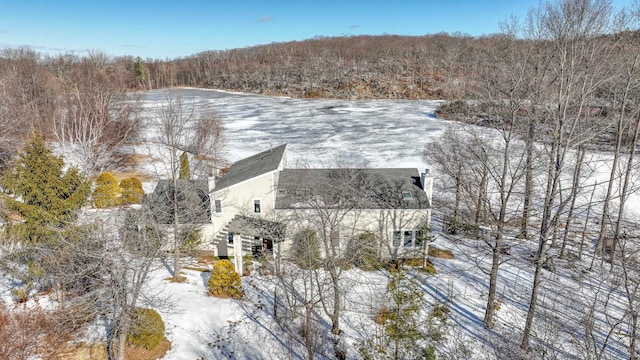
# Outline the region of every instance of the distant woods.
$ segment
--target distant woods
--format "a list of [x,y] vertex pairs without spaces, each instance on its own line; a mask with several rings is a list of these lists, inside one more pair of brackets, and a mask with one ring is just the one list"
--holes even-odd
[[46,56],[28,48],[0,50],[0,169],[5,167],[28,137],[32,128],[42,133],[47,139],[56,139],[64,149],[78,160],[82,170],[87,174],[98,172],[111,161],[118,146],[125,141],[135,138],[139,129],[138,107],[134,95],[127,91],[140,87],[133,60],[125,58],[113,59],[100,52],[90,52],[82,57],[70,54],[55,56]]
[[[103,144],[99,154],[83,154],[87,168],[99,172],[113,148],[123,140],[136,136],[137,122],[135,102],[123,102],[132,91],[181,86],[199,87],[301,98],[374,99],[438,99],[455,100],[520,96],[488,92],[510,91],[502,83],[508,71],[518,71],[515,60],[527,59],[526,70],[532,81],[554,74],[534,74],[529,71],[553,71],[534,64],[554,54],[552,34],[537,34],[534,27],[528,33],[510,31],[509,26],[521,29],[525,27],[506,24],[502,33],[478,37],[443,33],[421,36],[375,36],[319,37],[303,41],[270,44],[231,50],[207,51],[177,59],[143,59],[131,56],[112,57],[94,50],[82,56],[72,54],[45,55],[28,48],[6,49],[0,52],[0,167],[8,160],[27,136],[31,127],[48,131],[45,135],[63,141],[82,144],[76,150],[93,147],[92,141],[97,140]],[[588,35],[590,41],[598,42],[597,51],[592,54],[611,60],[601,66],[604,72],[624,74],[624,65],[640,40],[629,28],[622,27]],[[605,96],[611,93],[608,82],[595,92]],[[620,36],[634,44],[621,46]],[[526,83],[541,89],[540,84]],[[542,92],[534,95],[541,97],[547,96]],[[492,89],[492,81],[500,88]]]
[[382,36],[320,37],[298,42],[275,43],[247,48],[219,51],[208,51],[169,62],[147,62],[150,85],[154,87],[181,85],[215,88],[272,95],[350,99],[426,99],[461,98],[465,92],[465,82],[474,71],[473,59],[484,40],[462,35],[443,34],[415,37],[386,35]]

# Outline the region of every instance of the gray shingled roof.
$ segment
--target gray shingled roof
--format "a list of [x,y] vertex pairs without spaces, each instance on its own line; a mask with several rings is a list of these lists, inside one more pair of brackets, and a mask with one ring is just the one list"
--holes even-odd
[[374,169],[286,169],[280,172],[275,209],[308,208],[318,206],[334,206],[338,208],[367,209],[430,209],[430,203],[424,190],[418,170],[414,168],[378,168]]
[[[183,224],[206,224],[211,222],[211,209],[208,184],[208,180],[177,180],[178,223]],[[172,180],[160,180],[152,193],[147,200],[155,218],[160,224],[172,224],[174,217],[174,212],[173,199],[174,189]]]
[[238,161],[232,164],[227,173],[220,179],[216,183],[215,191],[223,189],[247,180],[261,175],[277,169],[284,155],[286,144],[284,144],[279,146]]

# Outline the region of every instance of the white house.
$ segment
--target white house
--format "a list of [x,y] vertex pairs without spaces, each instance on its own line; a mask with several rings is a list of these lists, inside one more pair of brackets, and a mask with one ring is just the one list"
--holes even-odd
[[335,168],[331,169],[287,168],[286,160],[287,151],[286,144],[262,152],[234,163],[217,182],[211,195],[213,228],[207,236],[217,256],[233,255],[242,249],[244,253],[276,250],[286,254],[297,231],[304,228],[312,228],[316,231],[338,241],[341,247],[347,247],[346,243],[363,232],[375,233],[381,257],[406,257],[422,245],[416,235],[422,226],[429,225],[431,213],[432,181],[427,171],[421,173],[415,168]]

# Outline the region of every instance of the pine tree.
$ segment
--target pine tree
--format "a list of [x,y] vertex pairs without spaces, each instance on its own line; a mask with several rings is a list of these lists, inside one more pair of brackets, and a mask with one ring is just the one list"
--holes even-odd
[[[416,282],[407,277],[407,275],[398,270],[393,270],[391,274],[391,278],[387,288],[390,302],[380,309],[375,318],[376,323],[382,326],[385,335],[377,335],[360,343],[359,351],[365,359],[417,359],[434,360],[436,356],[434,344],[443,339],[443,334],[437,327],[446,320],[447,309],[444,305],[437,308],[438,314],[434,311],[434,315],[429,316],[426,323],[420,314],[426,306],[422,297],[423,293]],[[435,316],[444,321],[434,321]]]
[[179,179],[182,180],[190,180],[191,177],[190,172],[190,166],[187,152],[183,152],[180,157],[180,168]]
[[117,180],[113,174],[109,172],[104,172],[98,176],[93,194],[94,205],[98,208],[106,208],[116,206],[120,201],[119,197],[121,192],[120,186]]
[[120,183],[121,195],[121,199],[120,203],[124,205],[135,204],[140,204],[144,196],[144,191],[142,187],[142,183],[138,179],[133,177],[123,179]]
[[383,325],[386,333],[389,339],[389,343],[394,359],[405,358],[424,358],[424,349],[420,347],[420,343],[425,340],[425,336],[421,329],[419,318],[420,310],[424,305],[422,302],[422,293],[417,285],[409,279],[402,272],[398,271],[392,274],[392,278],[388,286],[389,293],[391,298],[391,307],[390,315]]
[[148,72],[146,68],[145,68],[141,58],[137,57],[135,62],[134,65],[134,72],[137,85],[144,87],[147,80],[148,74]]
[[64,228],[70,224],[80,207],[85,203],[90,190],[90,185],[74,166],[63,173],[64,162],[62,157],[53,155],[51,149],[47,147],[42,136],[33,132],[30,139],[23,149],[19,154],[14,166],[1,180],[6,193],[3,197],[7,208],[18,213],[24,222],[12,226],[12,230],[19,240],[30,243],[44,243],[53,241],[56,231]]

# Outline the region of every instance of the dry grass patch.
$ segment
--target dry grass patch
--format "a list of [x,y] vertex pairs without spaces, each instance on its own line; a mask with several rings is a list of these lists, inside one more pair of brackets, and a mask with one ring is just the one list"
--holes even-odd
[[[64,354],[60,359],[77,360],[107,360],[107,355],[106,346],[103,344],[89,344],[81,343],[74,349]],[[148,360],[155,360],[163,357],[171,348],[171,344],[165,337],[159,345],[152,350],[148,350],[142,347],[125,346],[125,359]]]
[[124,171],[112,171],[112,173],[118,181],[119,182],[126,178],[136,178],[142,182],[150,181],[151,180],[155,179],[155,176],[150,174],[144,173],[138,170],[134,169],[130,170]]
[[148,155],[138,154],[121,154],[122,160],[121,165],[122,163],[122,166],[134,167],[146,161],[152,157]]
[[181,275],[176,278],[172,277],[167,278],[165,279],[173,283],[184,283],[186,281],[186,277]]
[[217,261],[220,259],[216,256],[202,254],[198,256],[197,261],[197,265],[212,265]]
[[62,359],[75,360],[100,360],[107,359],[107,355],[106,346],[103,344],[92,344],[80,343],[73,349],[63,355]]
[[148,350],[142,347],[138,347],[128,346],[125,347],[125,359],[148,360],[154,360],[162,358],[171,348],[171,344],[165,337],[161,343],[152,350]]
[[451,250],[445,249],[441,249],[434,246],[429,246],[428,255],[432,257],[435,257],[445,259],[454,259],[454,256]]

